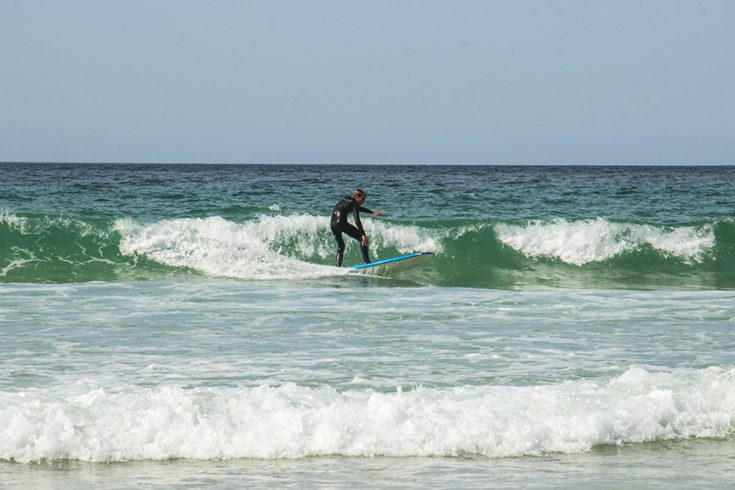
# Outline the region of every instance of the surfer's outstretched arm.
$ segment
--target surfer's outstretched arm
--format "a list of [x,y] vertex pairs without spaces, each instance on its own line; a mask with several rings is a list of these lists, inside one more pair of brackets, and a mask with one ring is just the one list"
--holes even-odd
[[376,216],[380,216],[385,214],[384,212],[380,211],[373,211],[369,209],[363,207],[359,207],[359,211],[365,213],[371,214]]

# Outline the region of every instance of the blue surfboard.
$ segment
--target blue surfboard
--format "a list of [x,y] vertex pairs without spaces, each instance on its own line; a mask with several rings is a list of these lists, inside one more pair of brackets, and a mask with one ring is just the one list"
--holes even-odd
[[379,275],[386,275],[405,270],[411,269],[423,265],[434,255],[433,252],[419,252],[363,264],[352,266],[349,271],[362,272]]

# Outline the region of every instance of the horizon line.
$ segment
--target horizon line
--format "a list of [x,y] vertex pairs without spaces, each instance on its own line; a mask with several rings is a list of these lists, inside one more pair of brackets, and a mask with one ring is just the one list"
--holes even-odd
[[148,162],[137,161],[133,162],[123,161],[32,161],[0,161],[0,165],[21,164],[36,165],[40,164],[63,165],[190,165],[194,166],[215,165],[232,165],[236,166],[261,165],[328,166],[339,165],[362,166],[472,166],[539,167],[720,167],[735,166],[735,163],[703,163],[699,164],[685,163],[490,163],[454,162],[450,163],[440,162],[354,162],[350,163],[344,162],[178,162],[170,161]]

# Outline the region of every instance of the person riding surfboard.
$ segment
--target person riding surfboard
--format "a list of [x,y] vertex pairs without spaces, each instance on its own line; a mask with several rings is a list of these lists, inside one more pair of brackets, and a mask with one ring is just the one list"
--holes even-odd
[[[336,266],[341,267],[345,249],[345,244],[342,235],[344,233],[359,241],[363,259],[365,263],[371,263],[368,253],[368,238],[364,231],[360,218],[360,212],[368,213],[379,216],[385,213],[378,211],[372,211],[366,208],[362,207],[367,198],[367,194],[362,188],[358,188],[353,191],[351,196],[344,196],[335,206],[331,215],[330,227],[338,246],[336,258]],[[350,224],[346,219],[351,212],[354,217],[355,225]]]

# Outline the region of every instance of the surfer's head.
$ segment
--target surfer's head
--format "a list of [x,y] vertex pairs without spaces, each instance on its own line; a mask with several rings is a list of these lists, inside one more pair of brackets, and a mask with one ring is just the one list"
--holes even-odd
[[360,204],[364,203],[367,197],[367,193],[362,189],[360,188],[356,188],[352,193],[352,197]]

